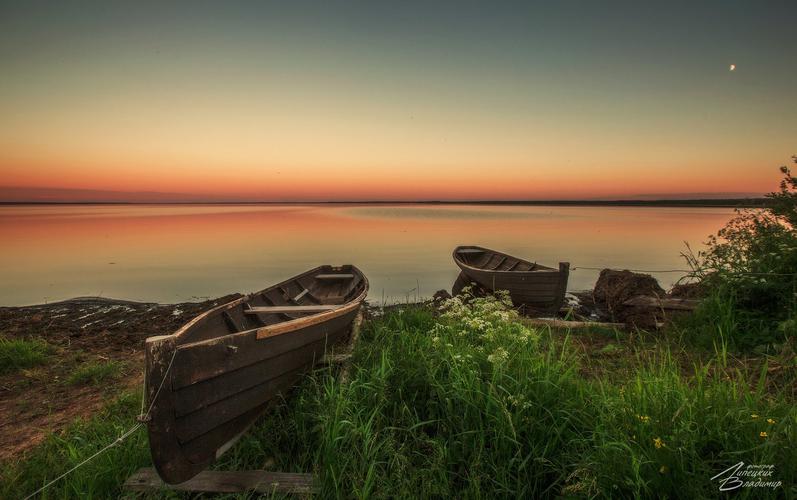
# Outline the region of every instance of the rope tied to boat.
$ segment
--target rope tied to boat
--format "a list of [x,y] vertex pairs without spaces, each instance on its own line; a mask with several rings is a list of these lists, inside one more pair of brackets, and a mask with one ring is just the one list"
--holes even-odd
[[140,413],[135,419],[140,423],[145,423],[151,420],[150,414],[169,374],[178,351],[175,349],[171,357],[170,361],[159,386],[153,397],[150,405],[145,414],[144,410],[146,397],[146,377],[145,379],[142,388],[141,408]]
[[[641,269],[622,269],[607,267],[597,267],[575,266],[570,268],[573,270],[590,270],[601,271],[605,269],[620,271],[624,270],[633,272],[648,273],[685,273],[687,274],[696,272],[694,270],[676,269],[657,270]],[[756,276],[797,276],[797,273],[786,273],[764,272],[734,272],[735,275]]]
[[162,389],[172,367],[177,351],[175,350],[173,354],[159,386],[153,397],[150,406],[144,414],[146,391],[146,379],[142,387],[142,401],[140,414],[136,417],[137,423],[113,441],[104,447],[59,476],[50,481],[40,488],[23,499],[28,500],[39,494],[57,482],[88,463],[112,448],[117,446],[122,443],[136,432],[145,423],[151,420],[150,414],[153,408],[159,394]]
[[[622,269],[633,272],[656,273],[672,273],[676,272],[683,273],[687,273],[694,272],[691,270],[676,269],[662,270],[656,270],[634,269]],[[575,266],[570,269],[573,270],[592,270],[601,271],[605,269],[616,270],[622,270],[617,268],[601,267],[593,267],[579,266]]]

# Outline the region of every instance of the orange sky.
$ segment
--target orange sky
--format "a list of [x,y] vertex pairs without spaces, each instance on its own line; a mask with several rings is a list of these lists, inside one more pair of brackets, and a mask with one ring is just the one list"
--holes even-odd
[[[662,195],[685,196],[759,195],[776,188],[779,167],[797,152],[797,92],[793,90],[795,44],[777,30],[784,13],[769,11],[752,18],[748,12],[697,10],[687,19],[672,12],[650,14],[630,10],[622,24],[603,9],[574,16],[551,6],[543,24],[539,13],[520,6],[496,14],[488,8],[416,12],[409,4],[401,18],[379,6],[354,12],[327,11],[323,4],[302,14],[287,9],[198,7],[186,18],[164,6],[136,11],[113,7],[91,11],[61,5],[43,13],[21,6],[6,9],[0,29],[0,173],[0,201],[43,200],[178,200],[242,201],[552,199],[619,198]],[[659,24],[642,30],[649,14]],[[606,16],[605,24],[594,25],[595,16]]]

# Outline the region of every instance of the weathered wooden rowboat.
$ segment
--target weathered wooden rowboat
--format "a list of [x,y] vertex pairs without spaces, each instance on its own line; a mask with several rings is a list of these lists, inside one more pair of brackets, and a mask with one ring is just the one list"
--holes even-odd
[[477,246],[458,246],[453,253],[453,259],[463,272],[457,281],[460,285],[465,281],[472,281],[491,292],[502,290],[508,291],[515,306],[524,307],[526,311],[545,314],[557,312],[563,304],[569,273],[569,263],[560,261],[559,270],[521,259],[501,252]]
[[184,482],[205,469],[234,443],[277,396],[294,386],[301,374],[311,368],[324,354],[326,349],[347,334],[360,306],[368,293],[368,280],[355,266],[347,265],[342,267],[321,266],[259,292],[240,298],[199,315],[171,335],[148,338],[145,345],[146,365],[145,384],[148,413],[147,424],[153,462],[161,478],[168,483]]

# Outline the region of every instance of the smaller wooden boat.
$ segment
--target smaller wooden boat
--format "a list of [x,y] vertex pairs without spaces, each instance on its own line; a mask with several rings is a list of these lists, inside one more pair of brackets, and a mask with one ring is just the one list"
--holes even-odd
[[145,344],[146,368],[145,376],[149,440],[153,463],[161,478],[168,483],[184,482],[205,469],[235,442],[278,395],[294,386],[302,374],[320,360],[326,349],[348,334],[351,324],[368,292],[368,280],[356,267],[347,265],[342,267],[321,266],[259,292],[240,298],[199,315],[171,335],[148,338]]
[[458,285],[471,281],[491,292],[499,290],[507,290],[515,306],[524,308],[528,312],[551,314],[558,312],[563,303],[569,274],[569,263],[560,261],[559,270],[521,259],[501,252],[477,246],[458,246],[453,253],[453,258],[462,271],[457,281]]

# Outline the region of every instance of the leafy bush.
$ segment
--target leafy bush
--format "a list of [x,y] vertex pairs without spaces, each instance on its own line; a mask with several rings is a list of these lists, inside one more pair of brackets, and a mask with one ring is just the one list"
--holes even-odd
[[734,218],[714,236],[709,237],[706,250],[695,255],[690,252],[686,257],[698,277],[710,295],[695,315],[692,325],[698,333],[715,341],[720,338],[741,349],[776,343],[793,334],[795,313],[797,309],[797,247],[797,180],[786,167],[781,167],[784,177],[779,191],[766,196],[772,201],[769,209],[739,210]]

